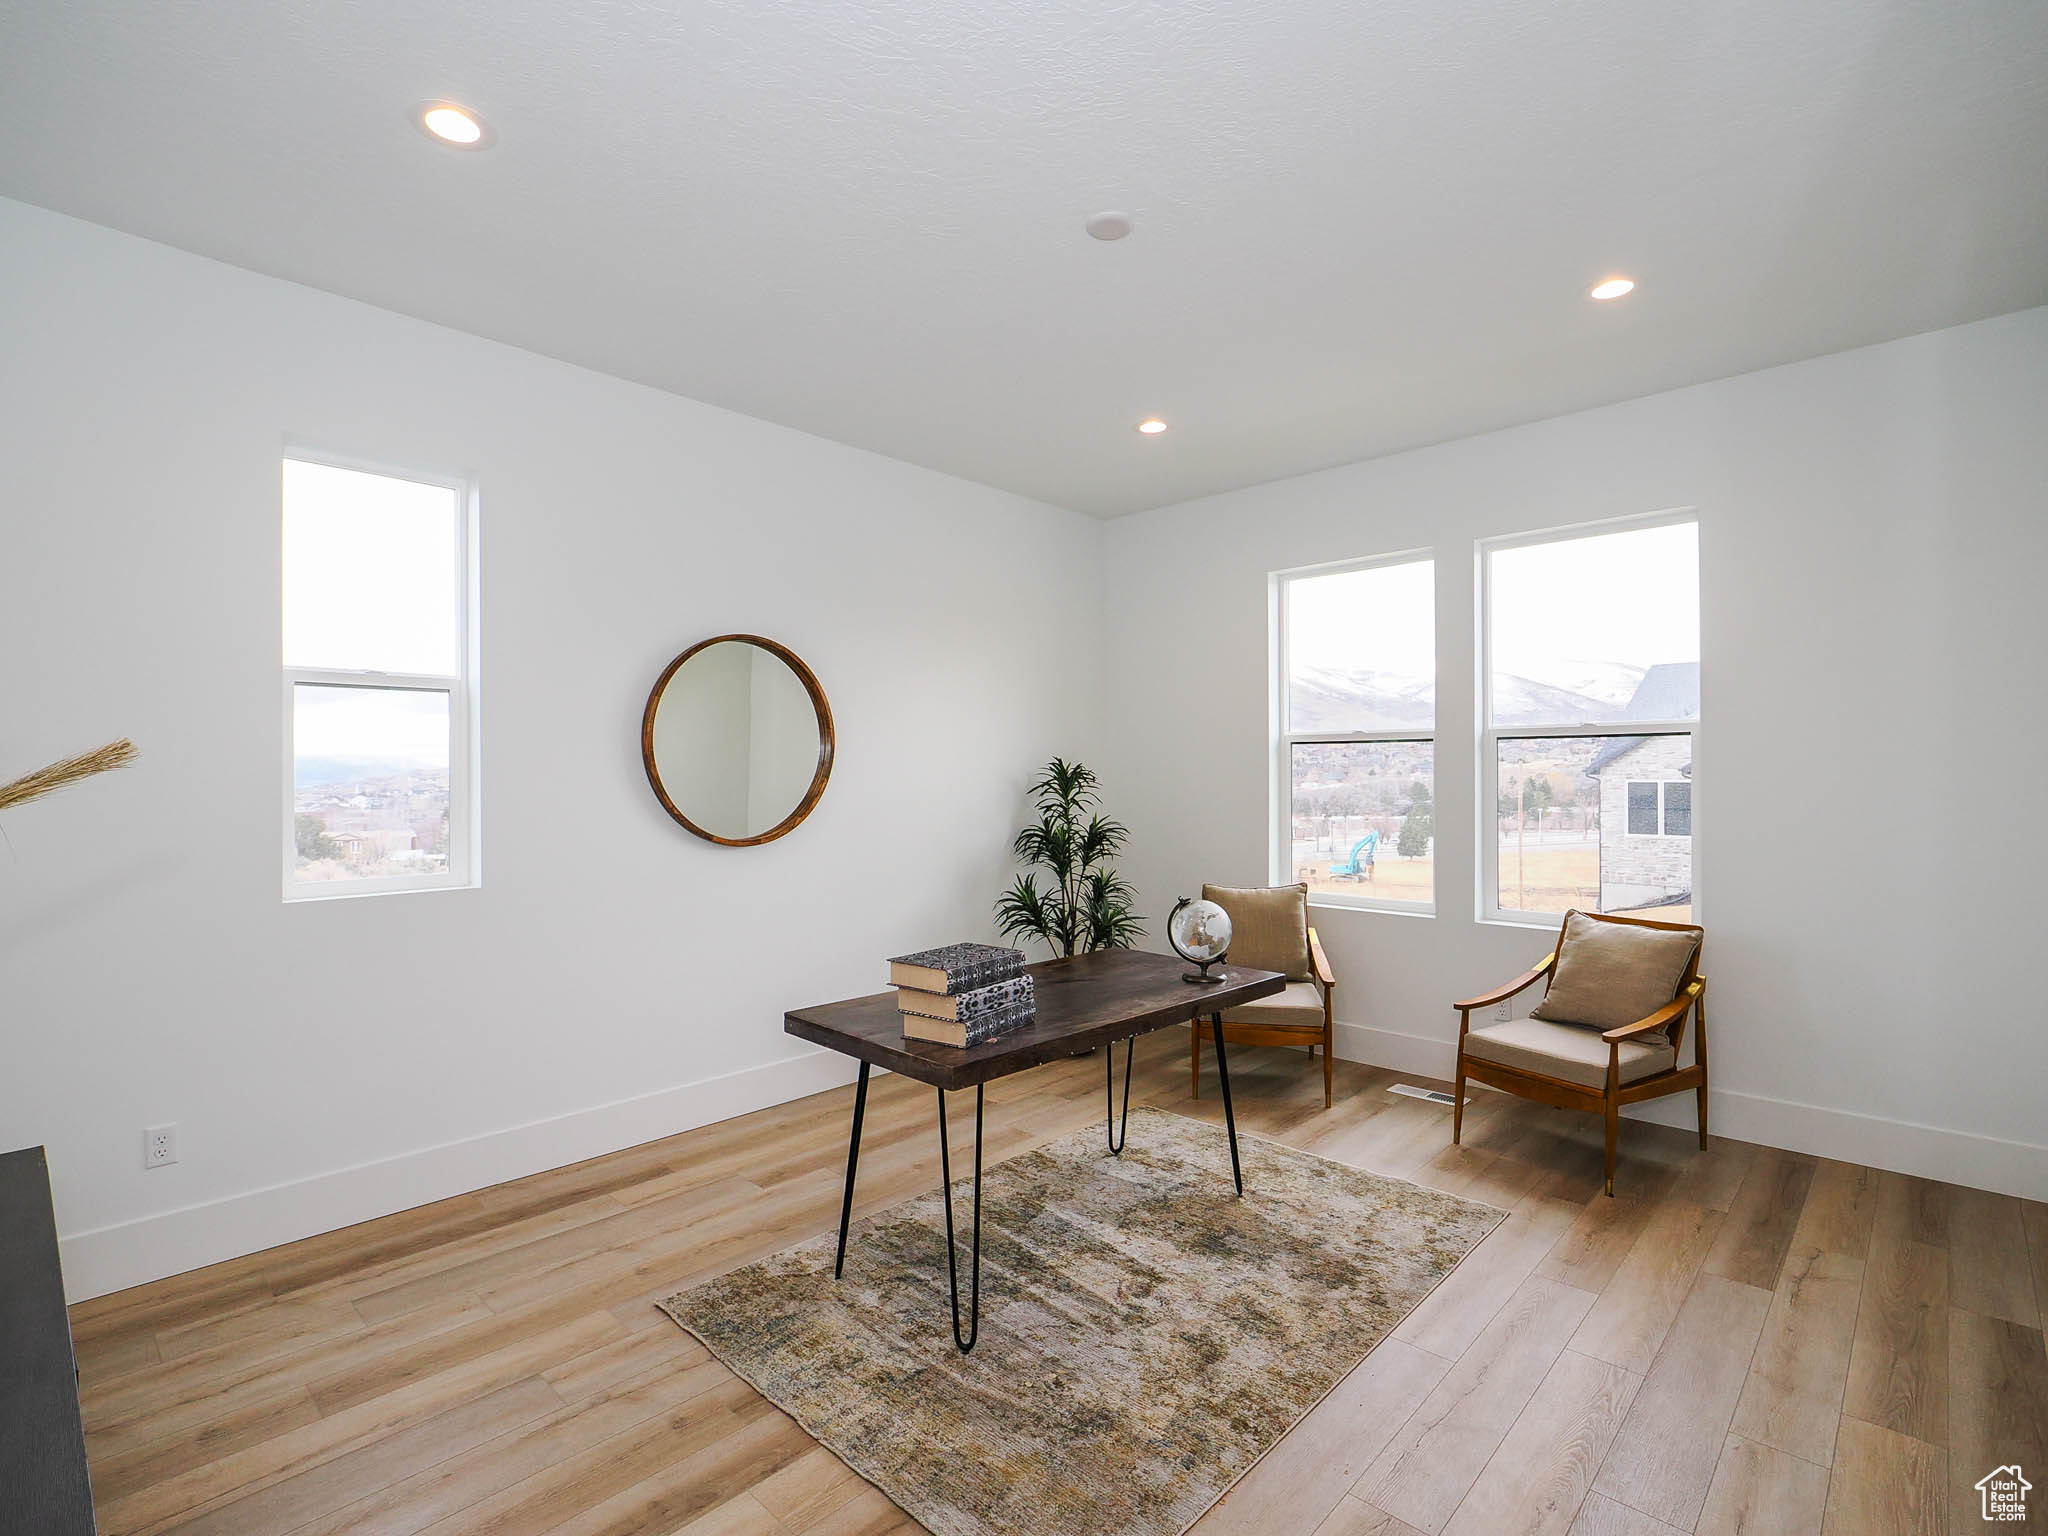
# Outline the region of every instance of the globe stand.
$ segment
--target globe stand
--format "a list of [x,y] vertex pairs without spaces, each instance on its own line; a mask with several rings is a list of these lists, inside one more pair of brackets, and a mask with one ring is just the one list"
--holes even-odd
[[1220,965],[1220,961],[1205,961],[1197,962],[1199,968],[1197,972],[1184,973],[1181,979],[1186,983],[1206,985],[1219,985],[1227,979],[1225,973],[1219,970],[1217,974],[1209,975],[1209,966],[1213,964]]

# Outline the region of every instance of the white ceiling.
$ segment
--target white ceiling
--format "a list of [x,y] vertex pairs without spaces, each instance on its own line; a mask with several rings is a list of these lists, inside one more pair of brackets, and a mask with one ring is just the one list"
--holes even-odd
[[[444,0],[0,0],[0,193],[1066,506],[1109,515],[2048,301],[2048,4],[2040,0],[1616,0],[1531,5],[1521,0]],[[471,104],[498,132],[494,150],[467,154],[429,142],[407,118],[413,104],[444,96]],[[1083,218],[1110,207],[1132,213],[1138,232],[1118,245],[1086,238]],[[1601,307],[1583,291],[1612,270],[1640,278],[1636,296]],[[1131,429],[1155,412],[1173,427],[1156,440]]]

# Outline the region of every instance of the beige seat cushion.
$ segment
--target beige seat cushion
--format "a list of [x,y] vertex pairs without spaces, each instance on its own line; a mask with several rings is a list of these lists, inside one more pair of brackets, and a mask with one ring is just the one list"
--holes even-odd
[[1656,929],[1603,921],[1573,911],[1567,917],[1549,990],[1539,1005],[1530,1011],[1534,1019],[1607,1031],[1638,1022],[1672,1002],[1700,940],[1698,931]]
[[[1598,1034],[1586,1028],[1531,1019],[1507,1021],[1468,1031],[1462,1047],[1467,1056],[1558,1078],[1598,1090],[1605,1087],[1610,1045]],[[1675,1066],[1676,1052],[1662,1034],[1619,1043],[1619,1076],[1624,1085]]]
[[1293,981],[1311,980],[1307,932],[1307,885],[1303,884],[1263,888],[1230,888],[1203,886],[1203,898],[1221,906],[1231,919],[1232,936],[1227,958],[1229,964],[1281,973]]
[[1320,1033],[1324,1022],[1324,1002],[1320,987],[1315,982],[1293,982],[1281,993],[1227,1010],[1223,1016],[1226,1024],[1244,1023],[1272,1027],[1299,1028]]

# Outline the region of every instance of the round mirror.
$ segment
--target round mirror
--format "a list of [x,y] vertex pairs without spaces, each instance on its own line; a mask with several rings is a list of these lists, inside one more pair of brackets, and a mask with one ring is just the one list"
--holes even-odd
[[662,805],[679,824],[706,840],[735,847],[766,842],[788,833],[807,816],[824,791],[834,756],[834,732],[829,706],[814,673],[786,647],[756,635],[726,635],[703,641],[681,654],[664,670],[650,694],[643,717],[642,751],[648,779]]

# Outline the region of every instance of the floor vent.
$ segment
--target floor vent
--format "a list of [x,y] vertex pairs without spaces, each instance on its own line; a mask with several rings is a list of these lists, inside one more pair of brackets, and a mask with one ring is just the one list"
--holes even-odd
[[[1397,1083],[1389,1088],[1389,1093],[1427,1100],[1431,1102],[1451,1107],[1456,1102],[1453,1094],[1437,1090],[1431,1090],[1404,1083]],[[1471,1101],[1469,1094],[1466,1101],[1468,1105]]]

